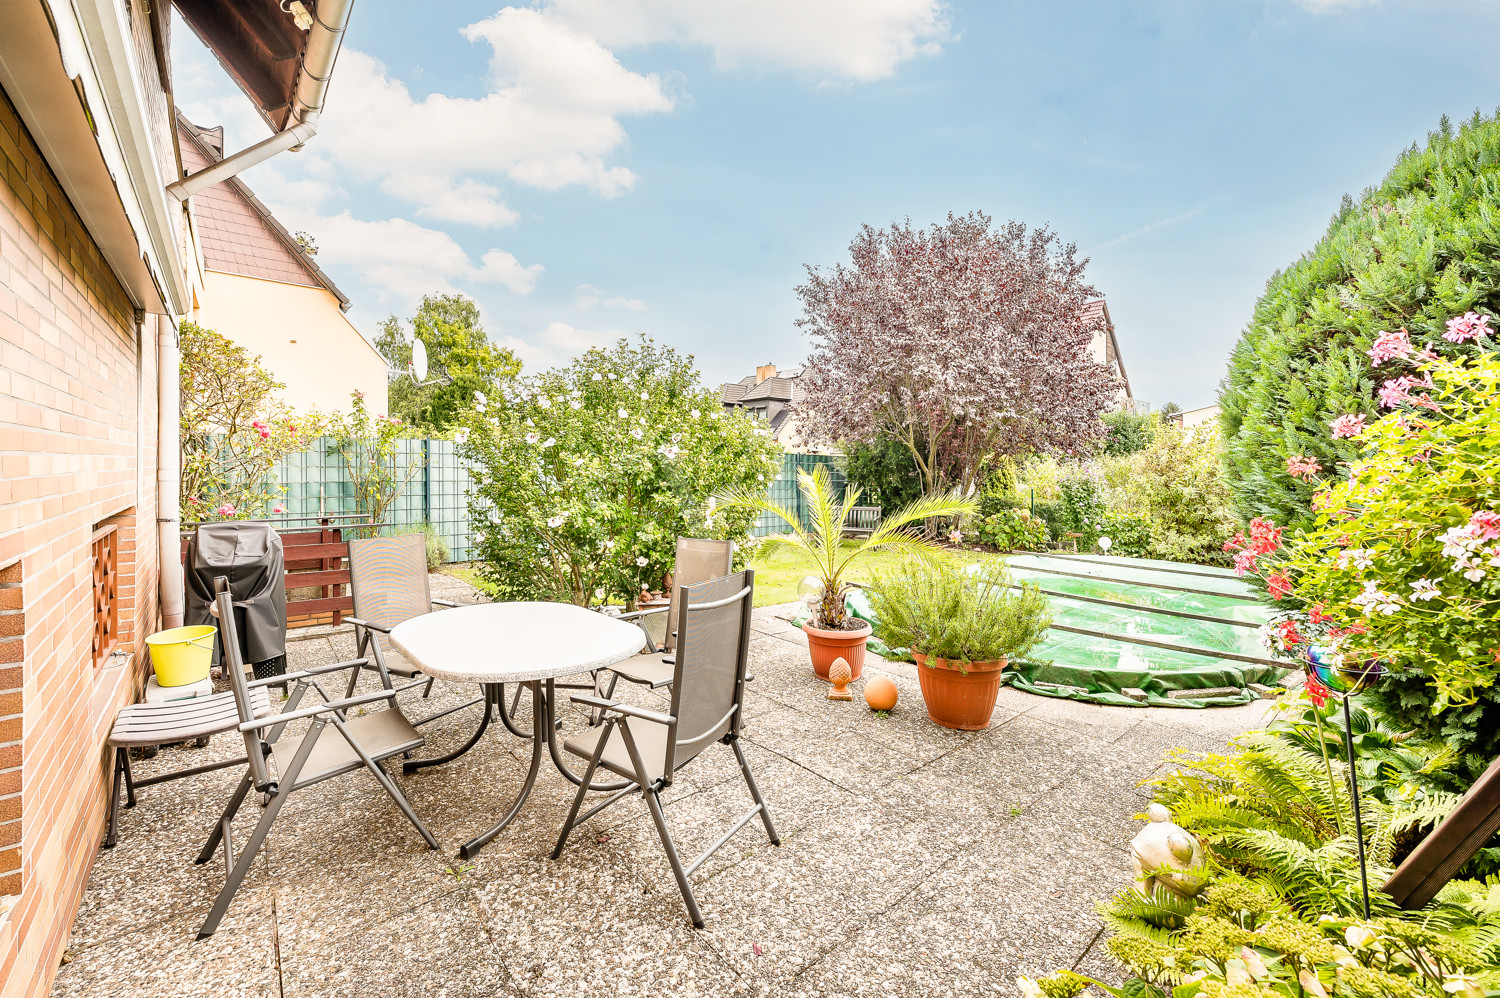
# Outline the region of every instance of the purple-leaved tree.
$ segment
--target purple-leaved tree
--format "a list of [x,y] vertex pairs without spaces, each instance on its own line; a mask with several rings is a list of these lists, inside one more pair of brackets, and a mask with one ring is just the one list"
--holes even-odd
[[1032,230],[1016,220],[994,228],[989,217],[977,212],[919,230],[909,220],[879,231],[866,225],[850,246],[851,262],[825,270],[808,266],[808,282],[797,289],[805,312],[799,322],[814,342],[804,376],[808,394],[798,409],[805,436],[846,444],[874,442],[887,435],[908,447],[922,473],[925,494],[975,487],[996,457],[1087,448],[1103,434],[1099,416],[1112,405],[1119,382],[1087,351],[1096,323],[1082,306],[1098,293],[1083,279],[1085,260],[1047,228]]

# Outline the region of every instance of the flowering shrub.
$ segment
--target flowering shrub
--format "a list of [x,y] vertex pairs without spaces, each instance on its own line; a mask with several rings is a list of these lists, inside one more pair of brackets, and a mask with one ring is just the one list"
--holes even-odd
[[[1280,531],[1259,518],[1233,544],[1237,568],[1262,574],[1270,595],[1284,604],[1278,649],[1293,657],[1309,642],[1354,661],[1381,660],[1391,674],[1371,696],[1373,705],[1396,725],[1452,740],[1460,747],[1492,752],[1500,741],[1494,722],[1480,723],[1480,712],[1500,705],[1495,685],[1500,676],[1500,355],[1489,351],[1456,359],[1413,350],[1404,340],[1387,350],[1381,363],[1401,360],[1418,372],[1387,381],[1393,409],[1356,434],[1365,454],[1349,464],[1347,477],[1323,481],[1313,500],[1317,515],[1311,527],[1283,540]],[[1464,316],[1457,327],[1467,339],[1487,336],[1481,321]]]
[[1003,551],[1036,551],[1041,549],[1047,538],[1047,525],[1041,518],[1032,516],[1026,509],[1002,509],[988,516],[980,518],[969,528],[973,539]]
[[401,420],[395,416],[371,415],[365,405],[363,392],[351,392],[351,413],[336,414],[328,420],[326,430],[343,460],[353,486],[356,509],[372,522],[380,522],[386,511],[422,467],[419,461],[410,461],[405,469],[399,467],[397,456],[398,441],[403,433]]
[[716,393],[703,388],[689,359],[644,337],[635,344],[622,340],[608,350],[593,348],[564,367],[497,387],[491,395],[478,392],[457,436],[461,454],[475,464],[469,510],[486,576],[504,599],[560,599],[587,606],[609,598],[634,602],[643,588],[661,589],[672,564],[678,535],[746,540],[755,513],[715,509],[711,495],[738,489],[764,490],[779,468],[779,451],[762,424],[738,414],[726,413]]
[[298,418],[273,394],[282,387],[262,365],[260,358],[222,335],[192,323],[183,323],[179,329],[181,356],[180,382],[181,500],[185,522],[235,519],[282,512],[282,490],[274,479],[274,468],[285,455],[299,450],[318,429],[315,417]]

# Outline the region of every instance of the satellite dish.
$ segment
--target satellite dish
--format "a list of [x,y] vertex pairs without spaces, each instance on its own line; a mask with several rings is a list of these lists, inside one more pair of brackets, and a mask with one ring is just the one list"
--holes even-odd
[[411,368],[416,381],[420,383],[426,380],[428,373],[428,359],[425,346],[420,339],[415,339],[412,344]]

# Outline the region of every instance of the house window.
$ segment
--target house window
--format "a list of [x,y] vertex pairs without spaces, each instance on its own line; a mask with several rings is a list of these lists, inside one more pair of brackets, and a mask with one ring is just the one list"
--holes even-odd
[[118,550],[120,535],[117,525],[109,524],[95,531],[92,541],[94,622],[93,626],[92,661],[96,668],[104,663],[115,648],[119,633],[118,581],[119,571],[119,555]]

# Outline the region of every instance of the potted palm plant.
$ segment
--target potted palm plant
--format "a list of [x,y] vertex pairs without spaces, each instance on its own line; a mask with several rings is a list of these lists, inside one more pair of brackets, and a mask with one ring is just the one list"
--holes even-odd
[[1004,564],[995,560],[975,570],[965,570],[950,562],[906,566],[877,578],[871,589],[871,604],[880,623],[882,641],[911,648],[918,665],[918,678],[930,718],[941,726],[967,731],[987,728],[998,695],[1003,669],[1011,659],[1026,655],[1042,640],[1052,620],[1047,601],[1035,584],[1014,585]]
[[846,578],[851,565],[876,550],[910,554],[928,561],[938,549],[920,535],[923,524],[929,519],[969,515],[976,511],[973,500],[947,495],[924,497],[883,518],[878,528],[862,540],[844,540],[844,524],[863,494],[861,489],[850,484],[841,501],[836,498],[826,465],[820,465],[811,472],[798,471],[798,483],[810,524],[806,528],[797,511],[772,503],[765,494],[742,490],[715,498],[719,508],[751,510],[776,516],[785,523],[788,533],[767,537],[763,543],[768,546],[781,545],[799,552],[815,565],[821,588],[812,604],[813,616],[804,626],[814,670],[820,679],[829,680],[829,668],[839,656],[847,660],[854,680],[861,676],[867,640],[872,632],[869,623],[848,615],[845,598],[850,586]]

